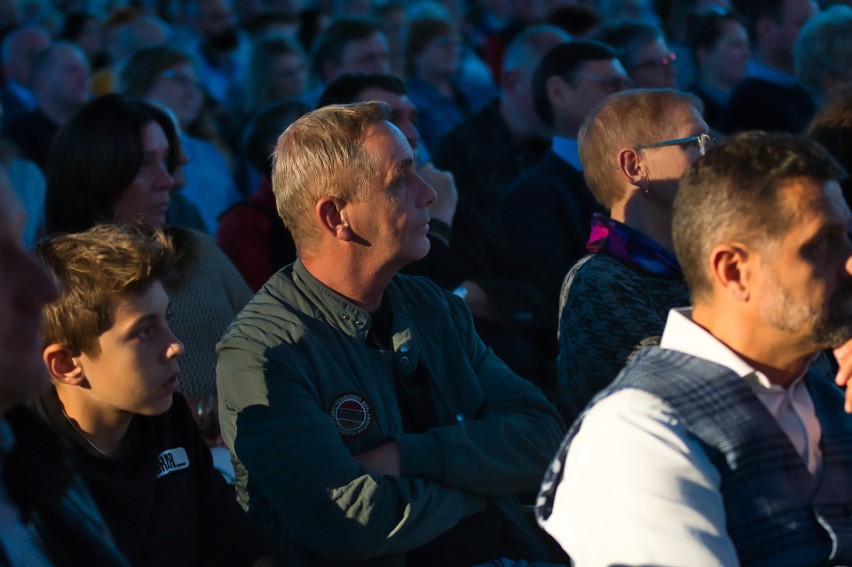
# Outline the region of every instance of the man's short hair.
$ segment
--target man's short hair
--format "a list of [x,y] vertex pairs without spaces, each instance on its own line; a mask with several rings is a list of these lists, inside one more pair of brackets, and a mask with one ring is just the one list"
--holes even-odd
[[673,241],[693,302],[707,296],[712,290],[711,278],[706,265],[711,250],[722,242],[735,240],[747,242],[758,250],[771,250],[797,218],[797,212],[785,204],[781,192],[788,182],[797,178],[808,178],[822,182],[841,179],[846,175],[843,169],[821,145],[805,136],[783,133],[746,132],[727,139],[716,145],[690,167],[680,181],[678,192],[673,205]]
[[712,51],[725,35],[726,25],[730,22],[740,23],[745,28],[745,21],[737,11],[720,11],[713,9],[691,12],[687,15],[686,36],[686,41],[696,68],[701,67],[698,58],[698,51],[702,49]]
[[317,40],[311,56],[310,70],[311,76],[317,79],[324,80],[323,71],[324,65],[328,60],[338,64],[342,59],[344,50],[348,43],[364,40],[378,32],[384,33],[381,26],[373,20],[361,18],[343,18],[335,21],[321,34]]
[[241,151],[248,164],[259,173],[266,174],[271,171],[272,159],[269,148],[274,146],[280,134],[293,122],[311,110],[310,105],[298,100],[281,100],[264,105],[254,113],[245,128],[242,136]]
[[814,16],[803,28],[794,47],[794,64],[796,76],[815,101],[819,103],[826,97],[826,79],[831,78],[848,81],[852,81],[852,7],[837,5]]
[[399,78],[393,75],[377,73],[346,73],[336,78],[324,88],[316,108],[332,105],[348,104],[358,99],[364,91],[374,88],[388,91],[399,96],[404,96],[407,92],[404,82]]
[[344,202],[356,202],[363,196],[378,173],[377,164],[363,148],[363,140],[372,127],[390,119],[391,107],[385,103],[374,101],[349,105],[334,105],[320,108],[302,117],[287,128],[278,140],[273,160],[272,182],[278,212],[300,251],[309,246],[318,235],[318,228],[314,225],[315,206],[319,199],[326,196],[336,197]]
[[598,104],[585,120],[578,137],[580,158],[584,168],[584,176],[588,186],[599,203],[608,210],[625,196],[626,190],[618,180],[617,155],[620,150],[662,141],[675,137],[679,123],[674,117],[679,115],[686,116],[692,107],[703,112],[703,103],[694,95],[670,89],[632,89],[612,95]]
[[643,46],[664,37],[662,31],[655,26],[647,23],[631,20],[618,20],[602,25],[594,35],[594,39],[614,48],[620,61],[629,75],[633,73],[633,67],[636,62],[636,56]]
[[84,232],[54,235],[37,244],[36,253],[53,273],[60,286],[61,294],[57,301],[44,306],[43,337],[45,344],[58,343],[92,357],[100,355],[99,337],[114,324],[115,300],[130,294],[143,294],[157,281],[165,281],[171,276],[175,261],[175,252],[171,239],[161,231],[147,232],[129,225],[112,225],[104,224],[95,226]]
[[533,26],[522,32],[512,40],[506,49],[501,67],[502,71],[513,71],[530,65],[535,66],[541,59],[554,45],[554,38],[558,38],[560,42],[566,42],[571,39],[570,35],[559,27],[541,24]]
[[760,20],[764,18],[768,18],[779,23],[783,20],[784,5],[787,0],[749,0],[746,4],[745,10],[746,28],[750,39],[753,44],[757,41],[757,25]]
[[532,80],[533,100],[536,112],[544,124],[552,126],[555,118],[552,106],[547,92],[547,81],[554,76],[563,78],[567,82],[575,81],[574,75],[579,72],[584,64],[590,61],[608,61],[616,59],[616,52],[610,47],[600,42],[588,40],[579,40],[559,44],[552,49],[544,56],[535,69]]
[[194,67],[194,60],[189,53],[164,45],[142,48],[128,58],[120,67],[118,82],[120,92],[132,97],[144,98],[164,72],[176,66],[186,64]]

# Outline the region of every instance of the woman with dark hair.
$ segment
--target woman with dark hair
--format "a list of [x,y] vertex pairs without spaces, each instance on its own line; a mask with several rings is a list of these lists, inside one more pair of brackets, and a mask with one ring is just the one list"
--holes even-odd
[[214,122],[205,113],[205,96],[201,88],[192,58],[189,54],[167,46],[156,46],[143,49],[133,54],[122,67],[119,76],[119,91],[129,96],[141,98],[161,104],[173,112],[178,121],[180,142],[188,160],[185,170],[186,184],[182,191],[183,195],[199,208],[210,234],[215,233],[218,215],[239,199],[240,195],[233,180],[229,164],[222,150],[227,148],[218,134]]
[[144,101],[112,93],[93,100],[72,115],[59,130],[53,145],[48,167],[45,212],[48,233],[83,231],[97,223],[133,224],[151,228],[164,228],[173,238],[180,258],[175,280],[168,291],[175,315],[169,324],[187,347],[181,362],[181,388],[193,407],[215,395],[215,344],[230,322],[251,296],[251,292],[235,268],[218,248],[212,238],[199,232],[175,227],[166,227],[166,212],[180,164],[179,138],[173,122],[165,111]]

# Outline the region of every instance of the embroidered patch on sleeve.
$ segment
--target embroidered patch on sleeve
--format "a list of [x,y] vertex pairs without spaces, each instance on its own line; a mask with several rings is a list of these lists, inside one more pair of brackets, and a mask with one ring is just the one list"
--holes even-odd
[[372,421],[371,409],[366,399],[360,395],[355,393],[345,393],[335,400],[331,407],[330,414],[336,425],[339,433],[343,436],[352,437],[360,435],[366,431],[370,426]]

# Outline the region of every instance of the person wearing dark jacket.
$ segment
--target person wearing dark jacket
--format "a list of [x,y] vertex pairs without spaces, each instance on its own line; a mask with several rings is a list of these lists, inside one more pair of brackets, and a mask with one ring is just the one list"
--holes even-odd
[[42,362],[39,336],[42,306],[57,297],[57,287],[47,272],[24,246],[20,237],[26,213],[12,191],[6,173],[0,170],[0,348],[0,565],[61,565],[124,566],[129,565],[116,547],[89,493],[70,465],[59,438],[25,406],[24,402],[49,385]]
[[270,546],[240,508],[228,484],[213,466],[211,454],[183,397],[175,392],[180,388],[178,360],[184,348],[168,326],[169,300],[162,283],[172,274],[176,260],[173,242],[161,231],[146,232],[132,226],[98,225],[84,232],[52,236],[39,244],[36,250],[63,288],[59,300],[45,309],[43,358],[54,385],[34,402],[38,413],[69,443],[71,457],[100,508],[119,547],[133,565],[255,565],[276,561]]

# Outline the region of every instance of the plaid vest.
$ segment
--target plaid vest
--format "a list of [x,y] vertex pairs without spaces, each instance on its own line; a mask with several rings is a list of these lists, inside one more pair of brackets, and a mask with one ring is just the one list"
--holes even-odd
[[[639,389],[660,398],[672,409],[687,429],[701,444],[721,476],[721,491],[725,505],[727,529],[743,566],[784,566],[837,565],[852,564],[852,417],[843,412],[843,394],[825,375],[811,368],[805,378],[822,430],[822,474],[813,477],[777,422],[744,381],[728,368],[697,357],[657,347],[642,350],[609,387],[598,395],[585,411],[605,396],[624,389]],[[537,504],[537,516],[549,518],[556,486],[559,482],[568,447],[582,420],[582,415],[571,429],[545,478]]]

